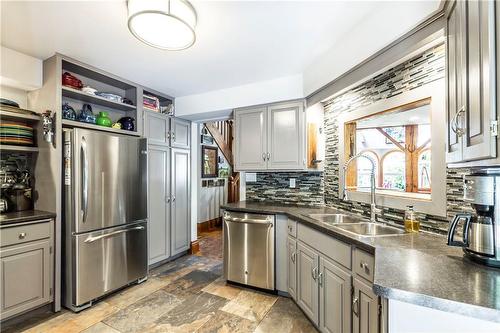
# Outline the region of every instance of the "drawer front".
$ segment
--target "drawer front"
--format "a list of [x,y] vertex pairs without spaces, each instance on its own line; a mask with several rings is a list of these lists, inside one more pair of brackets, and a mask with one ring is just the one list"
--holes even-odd
[[374,256],[364,251],[355,248],[354,253],[354,270],[357,275],[373,283],[374,271]]
[[42,239],[49,238],[51,234],[51,222],[52,221],[48,220],[45,222],[36,223],[12,227],[6,227],[1,229],[1,245],[2,247],[16,244],[20,244],[28,242]]
[[292,220],[288,219],[288,226],[287,224],[288,235],[293,236],[291,237],[296,237],[297,235],[297,222]]
[[351,269],[352,264],[351,253],[351,246],[348,244],[301,224],[297,224],[297,236],[299,240],[321,252],[346,268]]

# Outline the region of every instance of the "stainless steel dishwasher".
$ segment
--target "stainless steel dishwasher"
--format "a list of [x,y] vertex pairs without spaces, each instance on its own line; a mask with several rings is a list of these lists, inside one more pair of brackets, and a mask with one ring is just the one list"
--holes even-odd
[[275,227],[274,229],[275,217],[272,215],[268,215],[234,212],[228,212],[226,211],[223,218],[224,222],[223,226],[224,232],[224,266],[225,278],[229,281],[264,289],[275,291]]

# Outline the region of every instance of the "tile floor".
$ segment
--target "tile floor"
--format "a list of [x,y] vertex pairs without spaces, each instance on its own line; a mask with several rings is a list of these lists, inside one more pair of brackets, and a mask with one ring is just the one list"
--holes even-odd
[[286,298],[226,284],[222,277],[222,261],[221,234],[219,230],[201,235],[199,255],[187,255],[176,260],[151,270],[149,279],[140,285],[132,286],[102,300],[92,307],[77,314],[64,310],[57,314],[43,313],[29,320],[2,328],[2,332],[8,333],[19,332],[58,332],[109,333],[155,332],[213,332],[236,333],[250,332],[269,333],[282,333],[317,332],[298,307],[290,300]]

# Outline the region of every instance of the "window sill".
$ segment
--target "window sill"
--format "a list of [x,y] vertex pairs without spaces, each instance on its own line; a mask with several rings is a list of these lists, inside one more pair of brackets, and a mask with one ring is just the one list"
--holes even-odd
[[[431,198],[431,193],[424,193],[406,192],[381,189],[377,189],[376,191],[376,195],[379,196],[385,196],[397,198],[409,198],[419,200],[431,201],[432,197]],[[365,193],[370,194],[370,190],[368,189],[366,190],[348,190],[350,194],[351,193]]]

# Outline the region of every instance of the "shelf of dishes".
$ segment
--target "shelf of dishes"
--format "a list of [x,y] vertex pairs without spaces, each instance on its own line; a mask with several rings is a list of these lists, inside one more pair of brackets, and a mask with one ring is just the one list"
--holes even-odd
[[8,106],[4,105],[0,105],[0,121],[22,121],[30,123],[37,122],[41,120],[41,116],[32,111],[19,108],[19,107]]
[[38,151],[35,147],[33,149],[35,137],[34,126],[41,118],[39,115],[31,111],[22,109],[18,106],[0,105],[0,149],[3,151]]
[[62,106],[62,116],[63,120],[67,120],[72,122],[79,123],[108,128],[133,132],[135,132],[135,118],[127,116],[119,118],[115,123],[110,117],[109,113],[104,111],[100,111],[97,115],[93,113],[92,105],[88,104],[83,104],[81,109],[78,113],[69,103],[65,102]]
[[63,127],[69,127],[73,128],[74,127],[83,128],[102,131],[110,132],[120,134],[139,136],[141,135],[138,132],[121,129],[109,127],[101,126],[96,124],[83,122],[79,121],[64,119],[63,118],[62,123]]
[[[103,97],[93,94],[87,93],[83,91],[75,89],[70,87],[62,86],[62,95],[69,98],[88,103],[96,104],[107,107],[124,111],[131,111],[136,110],[136,106],[119,101],[120,97],[117,95],[107,94],[102,96],[109,96],[107,97]],[[112,96],[117,96],[112,99],[109,98]]]

